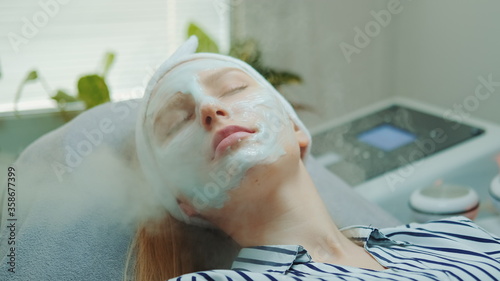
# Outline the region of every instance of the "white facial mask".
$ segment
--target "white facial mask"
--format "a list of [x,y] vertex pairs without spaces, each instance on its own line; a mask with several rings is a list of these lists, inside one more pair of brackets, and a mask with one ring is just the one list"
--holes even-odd
[[[293,133],[293,128],[287,113],[273,94],[262,85],[251,93],[235,102],[227,103],[208,95],[200,83],[199,74],[205,71],[227,68],[238,68],[238,66],[228,62],[209,59],[201,59],[183,63],[172,70],[161,79],[156,87],[153,105],[147,115],[155,120],[159,119],[161,114],[166,114],[166,118],[177,119],[173,121],[175,125],[168,125],[176,131],[165,141],[155,133],[162,130],[155,130],[155,126],[163,125],[162,121],[152,126],[150,137],[156,141],[152,144],[157,163],[162,173],[165,184],[164,188],[174,188],[168,194],[181,194],[187,197],[199,212],[208,207],[221,208],[228,198],[227,191],[240,185],[242,180],[249,168],[259,164],[272,163],[285,153],[283,140],[279,139],[285,132]],[[233,125],[252,126],[256,132],[238,142],[233,150],[230,146],[220,157],[212,159],[214,154],[212,144],[215,130],[207,131],[203,125],[203,120],[201,116],[201,108],[205,105],[210,103],[227,111],[228,119],[224,126]],[[176,92],[191,96],[181,98],[194,101],[194,113],[189,108],[187,113],[175,114],[161,109],[165,104]],[[184,116],[194,114],[193,119],[184,121]]]
[[[261,75],[245,62],[223,55],[207,53],[194,53],[198,45],[196,36],[192,36],[166,61],[160,66],[151,79],[146,89],[136,126],[136,146],[141,168],[148,182],[152,187],[161,203],[174,217],[188,223],[209,226],[208,222],[200,218],[187,216],[181,209],[177,201],[180,195],[185,196],[197,210],[202,210],[208,207],[221,207],[228,198],[227,191],[239,185],[248,170],[258,164],[272,163],[285,153],[283,148],[289,138],[283,137],[294,131],[291,121],[311,139],[307,129],[299,119],[291,106]],[[225,151],[224,156],[216,161],[210,161],[213,132],[209,133],[203,129],[199,111],[203,106],[211,103],[215,105],[223,105],[229,116],[235,116],[228,124],[255,126],[256,133],[246,137],[239,143]],[[207,96],[199,81],[199,76],[202,72],[228,67],[240,69],[260,85],[247,99],[226,104],[218,98]],[[166,128],[170,128],[172,120],[178,121],[190,115],[170,108],[165,112],[175,112],[174,117],[160,120],[161,126],[156,126],[158,113],[165,111],[164,106],[168,99],[178,92],[182,92],[181,97],[188,97],[195,106],[195,119],[187,125],[180,124],[177,133],[168,136]],[[305,161],[309,150],[308,146],[303,152],[302,157]]]

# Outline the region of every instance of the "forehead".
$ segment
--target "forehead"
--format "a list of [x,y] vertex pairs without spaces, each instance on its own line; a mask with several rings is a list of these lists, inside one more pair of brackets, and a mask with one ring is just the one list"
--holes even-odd
[[218,72],[223,71],[227,69],[231,69],[239,71],[246,73],[243,69],[234,62],[226,61],[215,59],[196,59],[183,62],[175,66],[169,71],[165,74],[164,78],[172,77],[179,78],[179,76],[192,77],[196,78],[199,77],[205,77]]
[[224,81],[224,78],[228,77],[228,74],[235,74],[239,76],[237,77],[251,78],[248,74],[241,69],[239,68],[230,67],[226,67],[224,68],[212,69],[203,71],[199,73],[199,82],[204,85],[210,85],[217,84]]
[[229,73],[239,73],[253,80],[256,80],[238,65],[232,62],[214,59],[197,59],[183,62],[175,66],[164,75],[158,82],[153,91],[153,96],[151,98],[157,97],[163,99],[178,92],[196,92],[200,86],[217,80]]

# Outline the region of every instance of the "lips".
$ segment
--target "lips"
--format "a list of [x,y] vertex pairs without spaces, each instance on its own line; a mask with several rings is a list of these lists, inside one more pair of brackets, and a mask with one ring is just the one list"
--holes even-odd
[[238,142],[242,139],[254,133],[255,131],[244,127],[238,126],[228,126],[218,131],[217,131],[213,139],[212,147],[216,157],[222,153],[230,146]]

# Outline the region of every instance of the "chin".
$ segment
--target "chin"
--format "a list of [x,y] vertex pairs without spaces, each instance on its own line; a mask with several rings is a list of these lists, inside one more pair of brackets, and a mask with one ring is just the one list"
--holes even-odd
[[247,176],[257,177],[259,179],[268,179],[276,177],[289,177],[291,173],[295,173],[298,165],[302,160],[300,156],[300,149],[286,149],[282,154],[277,157],[275,155],[271,157],[267,158],[263,161],[257,162],[249,168],[247,172]]
[[[264,143],[258,139],[247,139],[240,144],[234,151],[229,151],[223,158],[222,157],[217,165],[219,168],[227,171],[231,170],[235,170],[239,173],[247,174],[248,172],[264,169],[269,169],[275,172],[279,172],[279,170],[290,171],[300,160],[300,150],[296,143],[286,141],[277,139],[273,139]],[[235,173],[233,176],[237,176]]]

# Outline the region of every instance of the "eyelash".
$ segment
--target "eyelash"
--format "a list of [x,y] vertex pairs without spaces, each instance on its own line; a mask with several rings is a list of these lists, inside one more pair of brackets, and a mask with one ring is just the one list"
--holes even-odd
[[234,94],[235,94],[247,88],[249,86],[246,84],[242,84],[238,86],[236,86],[231,88],[222,95],[223,96]]
[[194,115],[194,113],[192,112],[188,114],[187,114],[185,118],[184,117],[183,122],[186,121],[191,120]]
[[171,135],[177,131],[184,126],[184,125],[187,121],[191,120],[194,115],[194,113],[190,112],[192,113],[187,114],[182,120],[178,122],[170,128],[168,133],[167,136],[167,137]]

